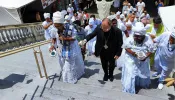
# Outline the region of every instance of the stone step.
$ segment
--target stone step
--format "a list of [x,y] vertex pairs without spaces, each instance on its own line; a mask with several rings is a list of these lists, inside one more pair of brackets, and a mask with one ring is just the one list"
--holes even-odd
[[45,100],[111,100],[113,99],[104,98],[96,97],[90,96],[92,95],[78,93],[70,91],[62,90],[57,90],[53,88],[43,87],[39,87],[36,93],[34,94],[36,95],[32,95],[26,96],[28,97],[24,100],[31,100],[32,97],[32,100],[42,100],[42,98]]
[[89,85],[87,86],[102,88],[112,90],[122,91],[122,86],[120,81],[118,80],[114,80],[113,82],[107,81],[109,82],[105,82],[101,80],[97,80],[93,79],[89,80],[84,78],[82,78],[76,83],[78,84]]
[[114,90],[106,89],[99,87],[94,87],[83,84],[74,84],[64,83],[59,81],[55,81],[52,88],[56,90],[68,91],[78,93],[92,96],[96,97],[105,98],[117,100],[129,100],[127,99],[134,100],[140,100],[140,98],[144,98],[141,100],[164,100],[162,99],[151,97],[146,96],[131,94],[125,93],[118,91]]
[[150,90],[141,89],[138,94],[141,95],[153,97],[164,99],[169,100],[175,100],[175,93],[174,86],[169,87],[163,86],[165,87],[161,90],[157,89],[148,89]]

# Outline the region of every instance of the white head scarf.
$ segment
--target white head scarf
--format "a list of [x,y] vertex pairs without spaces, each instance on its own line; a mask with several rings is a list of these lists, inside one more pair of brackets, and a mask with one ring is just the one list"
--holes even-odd
[[175,37],[175,32],[172,32],[171,35],[174,39]]
[[107,18],[111,20],[117,17],[115,16],[117,15],[111,15],[107,17]]
[[143,23],[139,22],[138,22],[134,25],[136,26],[132,28],[134,29],[132,29],[134,33],[134,34],[139,35],[145,35],[146,34],[146,30]]
[[120,15],[121,13],[119,10],[116,14],[116,15]]
[[57,11],[58,12],[53,13],[53,23],[64,23],[64,16],[61,12]]
[[126,17],[122,14],[121,13],[120,18],[124,18]]
[[95,24],[94,19],[95,18],[90,18],[89,21],[89,25],[94,25]]
[[50,13],[44,13],[44,18],[47,19],[45,18],[50,18]]
[[126,22],[125,25],[128,26],[132,26],[132,23],[130,22]]
[[71,20],[70,16],[68,15],[66,15],[65,18],[65,20]]
[[68,13],[67,12],[66,10],[62,10],[61,12],[64,16]]

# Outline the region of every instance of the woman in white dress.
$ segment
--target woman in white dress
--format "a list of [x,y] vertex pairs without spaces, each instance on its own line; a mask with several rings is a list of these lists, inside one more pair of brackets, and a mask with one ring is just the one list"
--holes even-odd
[[171,72],[174,67],[175,63],[175,29],[174,32],[166,32],[154,39],[154,42],[158,44],[158,49],[156,51],[154,61],[155,62],[154,65],[156,67],[157,71],[158,72],[153,74],[157,74],[157,77],[160,73],[159,84],[158,88],[161,89],[163,88],[163,83],[166,77],[167,78],[168,76]]
[[127,38],[122,47],[126,50],[125,55],[125,60],[124,65],[122,69],[122,79],[121,79],[123,87],[123,92],[133,93],[134,94],[136,93],[136,89],[137,87],[148,88],[151,83],[150,76],[149,61],[149,57],[152,51],[153,51],[153,46],[152,48],[153,43],[151,39],[147,34],[146,36],[146,31],[143,24],[140,22],[138,22],[134,28],[133,30],[135,35],[128,38]]
[[[87,51],[88,49],[88,55],[91,56],[95,51],[96,37],[95,37],[89,41],[86,45]],[[96,24],[95,26],[94,20],[95,19],[91,18],[89,20],[89,25],[85,27],[85,32],[88,34],[86,35],[90,34],[94,31],[97,26]]]
[[59,32],[59,39],[61,40],[62,46],[61,56],[63,60],[64,63],[62,71],[63,82],[70,83],[71,83],[75,84],[78,80],[84,73],[84,64],[83,59],[81,54],[81,50],[76,39],[77,31],[74,27],[74,26],[69,23],[62,24],[64,23],[64,16],[61,15],[61,13],[57,13],[56,11],[57,15],[54,21],[61,21],[61,23],[56,26],[58,28]]
[[[132,29],[132,25],[133,24],[126,22],[126,26],[122,26],[124,27],[120,29],[124,31],[122,31],[123,35],[123,44],[126,40],[126,39],[133,36],[133,33],[131,29]],[[120,55],[119,59],[116,60],[116,65],[119,69],[120,68],[124,66],[125,58],[125,49],[123,49],[122,52],[121,57]]]
[[[43,28],[45,29],[45,33],[44,36],[46,40],[50,40],[51,38],[50,34],[50,30],[51,28],[50,27],[53,23],[51,19],[50,18],[50,13],[44,13],[44,16],[45,20],[42,24]],[[48,48],[50,48],[51,44],[50,45],[49,43]]]

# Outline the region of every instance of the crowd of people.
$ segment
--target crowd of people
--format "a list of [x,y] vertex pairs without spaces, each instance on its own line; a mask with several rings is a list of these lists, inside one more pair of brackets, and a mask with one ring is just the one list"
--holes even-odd
[[70,3],[67,10],[57,11],[53,14],[52,21],[49,13],[45,13],[44,16],[46,20],[42,23],[45,30],[45,36],[46,40],[52,40],[52,41],[48,49],[50,53],[54,50],[57,50],[58,55],[59,63],[62,69],[63,82],[76,83],[78,80],[84,73],[85,66],[83,61],[87,50],[87,56],[95,55],[96,57],[100,57],[101,62],[104,73],[103,81],[108,81],[108,79],[112,82],[114,79],[113,73],[116,66],[122,68],[122,75],[121,80],[123,88],[123,92],[126,92],[136,94],[136,88],[149,88],[151,82],[150,78],[151,74],[150,73],[151,69],[155,69],[157,71],[151,76],[155,77],[159,77],[159,83],[158,88],[162,90],[164,80],[168,77],[173,68],[175,64],[174,60],[175,58],[175,31],[169,31],[165,30],[160,17],[159,16],[155,17],[152,22],[150,15],[147,12],[145,8],[145,3],[141,0],[137,4],[136,9],[129,3],[129,1],[125,0],[123,4],[123,8],[122,11],[117,10],[116,12],[111,13],[111,15],[101,20],[95,17],[95,15],[90,15],[85,11],[80,11],[82,10],[75,11]]

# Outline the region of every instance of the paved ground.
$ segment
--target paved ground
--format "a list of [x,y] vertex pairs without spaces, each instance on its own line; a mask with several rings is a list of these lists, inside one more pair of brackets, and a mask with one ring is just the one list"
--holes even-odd
[[175,100],[175,96],[174,87],[167,88],[166,86],[163,90],[157,90],[156,79],[152,79],[153,84],[150,89],[141,89],[137,95],[133,95],[121,92],[122,88],[121,82],[120,80],[121,76],[121,72],[116,68],[114,74],[115,78],[114,82],[102,82],[103,74],[99,58],[92,57],[87,57],[85,62],[86,66],[85,73],[81,79],[79,80],[77,84],[71,84],[63,83],[59,76],[60,71],[60,67],[58,65],[57,58],[53,58],[49,56],[47,49],[47,45],[40,47],[43,52],[45,62],[48,74],[50,77],[49,81],[44,78],[40,78],[39,75],[33,53],[33,50],[29,50],[22,52],[0,59],[0,100],[141,100],[139,99],[148,100]]

